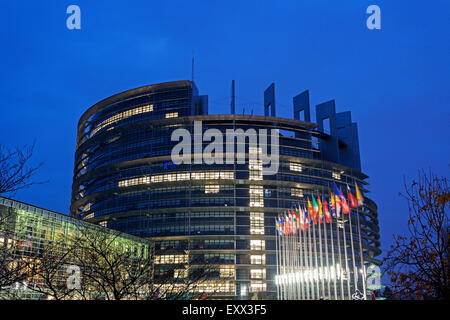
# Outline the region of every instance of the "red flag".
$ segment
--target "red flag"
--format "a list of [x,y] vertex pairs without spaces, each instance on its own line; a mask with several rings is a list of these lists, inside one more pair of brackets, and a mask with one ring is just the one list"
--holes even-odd
[[326,223],[330,223],[331,219],[331,217],[330,213],[328,209],[328,205],[327,201],[324,201],[323,205],[326,221]]
[[341,199],[342,209],[344,214],[348,214],[350,211],[349,205],[348,204],[341,190],[338,191],[340,191]]
[[358,205],[356,197],[352,194],[350,189],[348,185],[347,186],[348,197],[349,199],[350,205],[353,209],[354,208],[358,207]]

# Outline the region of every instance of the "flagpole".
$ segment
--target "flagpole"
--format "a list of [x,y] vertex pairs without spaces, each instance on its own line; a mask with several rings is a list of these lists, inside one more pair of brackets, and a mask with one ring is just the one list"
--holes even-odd
[[313,237],[314,237],[313,241],[314,247],[314,262],[315,260],[314,267],[314,277],[316,289],[316,297],[319,298],[320,298],[320,292],[319,281],[318,277],[316,279],[316,274],[318,275],[318,270],[317,272],[318,267],[318,263],[316,237],[316,229],[315,231],[316,217],[314,213],[313,233]]
[[[357,213],[358,235],[359,239],[360,258],[362,278],[362,283],[364,296],[364,300],[366,300],[367,293],[366,290],[366,278],[364,260],[362,244],[361,229],[359,214],[359,208],[360,204],[358,198],[356,199],[357,203],[356,211]],[[356,184],[356,180],[354,178],[355,190],[357,186]]]
[[298,242],[297,238],[298,236],[297,219],[296,215],[295,210],[292,211],[294,219],[293,221],[294,227],[293,241],[294,259],[294,271],[293,276],[294,274],[295,290],[295,300],[299,300],[300,294],[300,286],[299,277],[297,277],[298,269],[299,268],[298,263]]
[[358,232],[359,240],[360,254],[361,266],[361,270],[362,276],[361,274],[362,279],[362,283],[364,296],[364,300],[366,300],[367,293],[366,290],[366,273],[364,261],[362,244],[361,233],[360,221],[359,217],[358,206],[357,209],[357,214]]
[[[292,297],[294,301],[297,293],[296,291],[295,266],[295,253],[294,234],[294,227],[291,236],[291,248],[292,256],[291,260],[292,268],[291,266],[292,284]],[[293,220],[292,223],[293,225]]]
[[292,225],[291,218],[289,215],[289,224],[290,224],[288,237],[287,242],[288,240],[288,246],[289,258],[288,267],[289,291],[289,299],[292,300],[293,298],[293,289],[292,276],[291,278],[292,272],[292,248],[291,239]]
[[305,281],[304,276],[304,270],[305,270],[304,266],[303,245],[303,232],[304,226],[301,214],[302,215],[299,204],[298,203],[297,208],[299,215],[298,217],[299,221],[299,225],[300,227],[298,236],[299,238],[299,244],[300,262],[299,260],[300,266],[300,270],[301,292],[301,299],[305,301],[305,289],[304,285]]
[[[325,290],[323,274],[323,266],[324,268],[323,261],[323,255],[322,238],[321,225],[323,222],[323,220],[320,214],[321,209],[322,211],[320,198],[319,197],[319,202],[318,221],[319,244],[320,256],[320,272],[318,267],[318,274],[319,280],[321,284],[321,294],[319,294],[319,298],[324,296],[325,294]],[[318,197],[319,195],[317,191]]]
[[[325,217],[324,228],[325,253],[326,261],[326,271],[327,285],[328,299],[331,299],[330,282],[330,272],[329,261],[328,242],[328,238],[326,224],[327,226],[327,220],[329,219],[325,212],[324,213]],[[323,199],[322,205],[323,209],[326,207],[324,199],[324,193],[322,188],[322,201]]]
[[[333,221],[330,217],[330,237],[333,263],[334,277],[333,276],[334,284],[334,292],[335,300],[337,300],[337,271],[335,258],[334,243],[333,230],[332,223],[333,225]],[[331,202],[331,198],[330,196],[330,200]]]
[[348,257],[346,240],[345,223],[345,215],[342,211],[343,236],[344,244],[344,253],[345,263],[347,282],[347,289],[348,297],[351,301],[350,281],[350,276],[348,264]]
[[279,266],[279,257],[278,242],[279,230],[278,231],[279,226],[278,223],[279,219],[279,215],[278,218],[275,218],[275,224],[276,228],[275,229],[276,235],[275,239],[276,243],[276,262],[277,266],[276,268],[278,281],[276,282],[277,292],[277,300],[280,300],[280,290],[279,281],[280,277]]
[[287,221],[284,217],[283,219],[284,219],[283,229],[283,233],[281,237],[280,238],[281,251],[283,254],[282,258],[283,264],[283,273],[282,292],[282,299],[286,299],[286,277],[285,279],[286,273],[286,260],[287,254],[285,245],[286,229]]
[[339,275],[341,286],[340,284],[341,299],[344,299],[344,287],[343,278],[341,270],[344,266],[342,262],[342,256],[341,245],[339,227],[339,221],[340,215],[338,207],[338,204],[336,200],[337,196],[333,192],[336,214],[336,220],[335,222],[337,239],[338,247],[339,267],[338,271],[336,267],[336,274],[339,270]]
[[[350,201],[348,201],[349,205],[349,215],[348,213],[349,220],[350,238],[351,242],[352,256],[354,283],[354,287],[355,293],[358,288],[358,275],[357,273],[358,271],[356,267],[354,251],[353,235],[352,224],[352,220],[351,213],[352,213]],[[347,184],[347,186],[347,199],[348,197],[348,191],[349,189]]]
[[289,259],[288,260],[288,276],[289,290],[288,288],[289,295],[289,299],[292,300],[293,290],[292,276],[291,278],[290,276],[292,273],[292,253],[291,240],[292,226],[292,222],[291,217],[288,210],[289,226],[289,231],[287,240],[288,244]]
[[311,299],[314,300],[315,298],[315,288],[313,276],[313,255],[312,251],[311,234],[311,230],[313,222],[311,219],[311,225],[308,229],[308,240],[309,246],[308,250],[309,260],[309,266],[310,270],[309,274],[310,278],[311,296]]
[[[307,230],[305,229],[309,229],[309,225],[308,223],[308,228],[304,229],[302,236],[304,237],[303,245],[304,251],[303,249],[304,255],[304,263],[305,267],[304,272],[304,281],[306,293],[306,299],[310,300],[310,296],[309,273],[308,253],[307,246]],[[304,225],[306,228],[306,217],[304,208],[302,211]]]

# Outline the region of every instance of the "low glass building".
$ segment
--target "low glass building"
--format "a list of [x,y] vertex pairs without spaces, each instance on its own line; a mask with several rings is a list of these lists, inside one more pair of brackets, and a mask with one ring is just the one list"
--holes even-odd
[[[147,240],[112,230],[58,213],[10,199],[0,197],[0,262],[2,268],[14,267],[15,263],[24,261],[29,263],[30,276],[22,281],[14,283],[0,289],[0,297],[14,297],[20,299],[41,299],[46,298],[45,293],[29,289],[41,281],[42,276],[39,272],[40,266],[43,262],[44,256],[50,252],[55,252],[55,259],[61,259],[70,246],[80,244],[75,242],[89,236],[96,237],[101,240],[110,238],[114,243],[113,248],[119,252],[132,252],[134,256],[142,258],[151,255],[152,244]],[[61,270],[55,271],[55,281],[64,284],[69,276],[65,268],[70,264],[64,263],[60,264],[55,260],[54,266]],[[0,286],[9,280],[2,278],[8,276],[7,271],[0,274]],[[37,271],[36,273],[31,271],[33,264]],[[64,261],[70,263],[70,258]]]
[[[260,298],[276,298],[275,276],[276,272],[275,217],[286,209],[305,204],[310,195],[327,195],[335,183],[343,189],[354,188],[357,182],[365,196],[365,203],[360,213],[365,265],[380,264],[376,257],[381,253],[376,204],[367,197],[367,177],[361,170],[357,125],[352,122],[350,112],[336,113],[334,100],[316,106],[316,121],[312,123],[308,90],[293,98],[293,119],[276,117],[274,84],[264,92],[264,116],[234,114],[234,101],[229,114],[208,115],[208,97],[200,94],[192,81],[175,81],[136,88],[114,95],[95,104],[83,114],[78,124],[71,206],[71,215],[95,223],[140,237],[155,240],[158,251],[157,263],[162,266],[180,262],[193,266],[211,265],[213,277],[201,290],[216,298],[248,299],[256,294]],[[191,163],[175,164],[170,154],[179,141],[172,141],[172,133],[177,129],[184,129],[191,134],[192,142],[209,129],[214,129],[226,135],[227,130],[237,131],[235,152],[239,143],[244,145],[245,163],[219,164]],[[246,137],[250,130],[275,130],[279,131],[279,167],[276,174],[263,176],[263,165],[258,157],[254,159],[248,155],[261,155],[261,146],[254,147]],[[200,152],[210,142],[202,139]],[[195,123],[201,123],[201,132],[196,132]]]

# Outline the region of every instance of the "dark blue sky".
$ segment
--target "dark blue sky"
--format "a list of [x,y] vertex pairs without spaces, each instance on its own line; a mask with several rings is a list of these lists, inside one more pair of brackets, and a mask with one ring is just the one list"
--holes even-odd
[[[392,233],[405,230],[407,215],[407,203],[397,195],[402,189],[403,176],[414,177],[419,168],[431,168],[439,174],[448,176],[449,168],[450,79],[449,58],[450,54],[449,1],[349,1],[299,1],[122,1],[115,5],[108,1],[26,1],[4,1],[0,10],[1,111],[0,124],[0,143],[11,147],[36,142],[35,161],[46,161],[36,179],[51,180],[47,184],[33,187],[15,195],[20,200],[67,214],[70,200],[77,121],[87,108],[101,99],[121,91],[148,84],[191,78],[191,56],[195,55],[195,79],[200,91],[210,96],[210,113],[229,113],[230,80],[235,79],[237,87],[237,110],[262,114],[263,90],[272,82],[276,82],[277,116],[292,117],[292,96],[309,88],[312,105],[335,98],[338,111],[352,110],[353,120],[358,122],[363,171],[370,176],[370,197],[378,203],[383,248],[387,248]],[[66,7],[71,4],[80,5],[82,13],[82,30],[71,31],[66,28]],[[367,30],[365,23],[368,15],[364,12],[371,3],[381,7],[381,30]]]

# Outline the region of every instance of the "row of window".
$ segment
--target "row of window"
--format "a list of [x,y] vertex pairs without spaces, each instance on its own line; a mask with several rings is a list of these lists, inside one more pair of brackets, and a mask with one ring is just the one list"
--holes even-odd
[[111,124],[127,118],[136,115],[148,112],[152,112],[153,110],[153,104],[143,106],[128,110],[117,114],[104,120],[97,125],[92,131],[90,137],[94,136],[98,131]]
[[227,180],[234,180],[234,172],[230,171],[205,171],[203,172],[190,172],[167,174],[162,174],[150,176],[146,176],[142,177],[124,180],[118,182],[118,187],[124,187],[144,184],[164,182],[175,182],[179,181],[200,180],[216,180],[220,179]]

